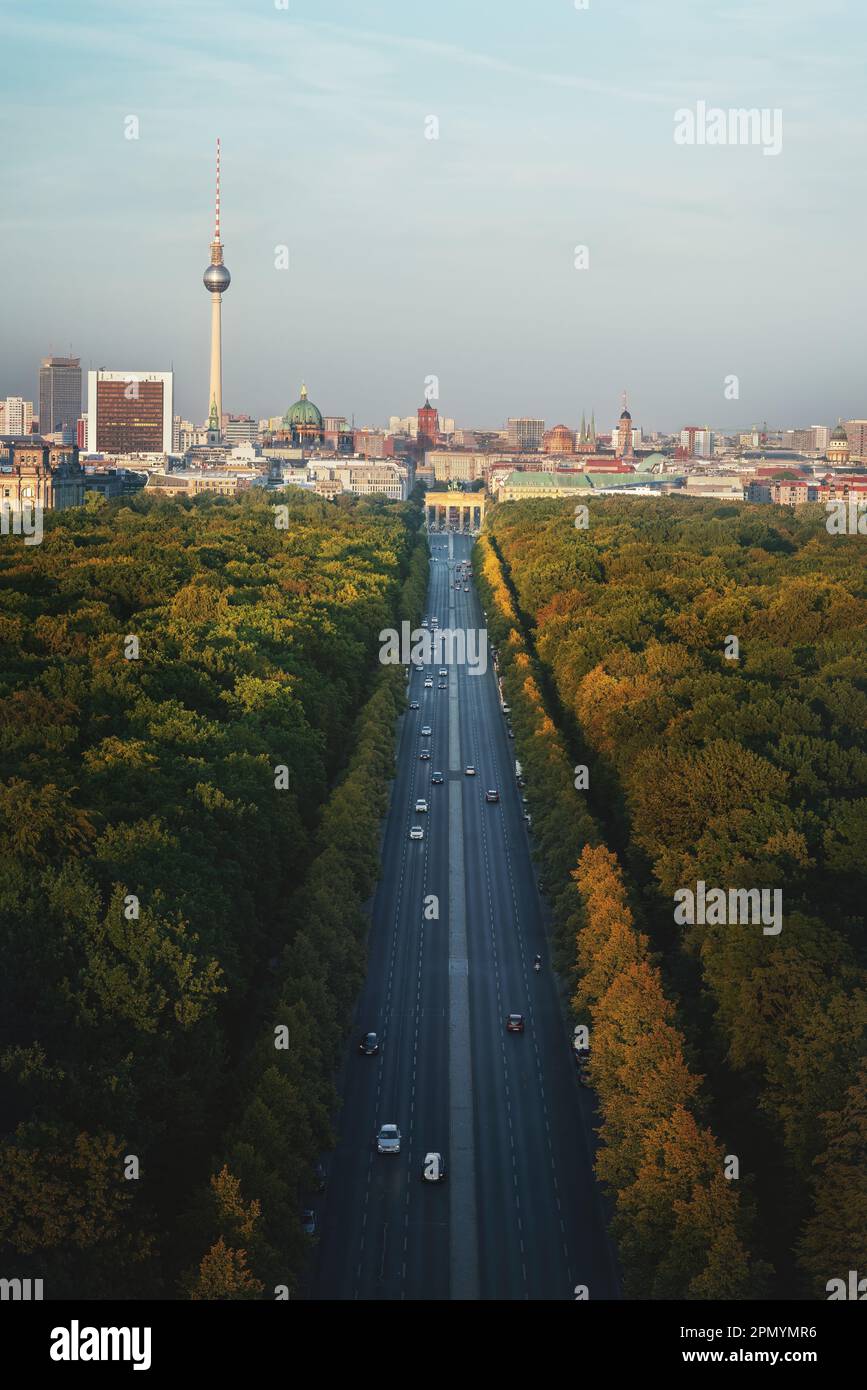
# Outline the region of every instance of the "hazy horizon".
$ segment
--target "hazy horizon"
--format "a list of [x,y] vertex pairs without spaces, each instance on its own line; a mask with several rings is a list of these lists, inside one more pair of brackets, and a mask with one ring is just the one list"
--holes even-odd
[[[209,304],[202,282],[213,225],[214,143],[222,137],[224,246],[232,283],[223,300],[223,409],[259,417],[281,413],[298,397],[302,379],[322,411],[376,424],[416,411],[428,376],[439,378],[437,407],[463,427],[498,428],[512,414],[577,425],[584,410],[607,433],[626,387],[634,422],[648,432],[704,423],[727,432],[766,420],[774,428],[867,416],[861,379],[859,193],[866,127],[859,106],[866,20],[850,0],[767,0],[699,10],[687,0],[591,0],[586,11],[565,0],[536,5],[444,0],[437,6],[290,0],[287,11],[265,2],[81,0],[73,13],[58,0],[19,12],[0,0],[6,81],[1,100],[6,195],[0,216],[7,267],[0,393],[37,400],[38,360],[49,353],[79,355],[87,368],[174,370],[176,411],[198,422],[207,411]],[[680,146],[674,141],[675,112],[701,104],[782,112],[782,149],[772,158],[754,146]],[[574,247],[589,246],[590,269],[574,269]],[[275,247],[289,247],[290,269],[275,270]],[[728,375],[739,377],[739,400],[723,396]],[[123,135],[129,115],[140,121],[137,141]],[[425,138],[430,116],[439,120],[439,139]]]

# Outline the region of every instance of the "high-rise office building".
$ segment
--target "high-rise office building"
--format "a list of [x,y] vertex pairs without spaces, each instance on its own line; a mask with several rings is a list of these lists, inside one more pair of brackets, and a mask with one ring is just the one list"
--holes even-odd
[[224,417],[223,428],[223,441],[228,445],[236,445],[257,442],[259,431],[258,422],[248,415],[242,414],[237,415],[229,414]]
[[82,382],[80,358],[64,357],[47,357],[42,359],[39,374],[39,432],[46,437],[61,434],[73,440],[77,422],[81,414]]
[[508,442],[510,446],[523,450],[537,450],[542,446],[545,430],[545,423],[543,419],[527,417],[514,417],[507,420]]
[[128,454],[171,453],[173,441],[173,372],[113,371],[99,370],[88,372],[88,412],[87,449],[89,453]]
[[867,420],[848,420],[844,424],[850,448],[850,459],[862,462],[867,458]]
[[703,458],[709,458],[713,456],[715,440],[714,432],[707,427],[688,426],[681,431],[680,438],[681,447],[688,457]]

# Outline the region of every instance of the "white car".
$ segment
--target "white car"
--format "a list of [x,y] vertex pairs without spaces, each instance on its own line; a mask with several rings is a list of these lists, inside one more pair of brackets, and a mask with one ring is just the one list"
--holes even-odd
[[415,809],[416,813],[427,813],[429,808],[427,800],[423,798],[417,798],[415,805]]
[[427,725],[422,725],[420,732],[422,736],[430,736],[432,732],[431,726]]
[[412,840],[422,840],[424,835],[423,827],[419,826],[412,826],[409,833],[409,838]]
[[383,1124],[378,1131],[376,1138],[377,1151],[381,1154],[390,1153],[396,1154],[400,1152],[401,1134],[396,1124]]
[[473,765],[467,765],[465,769],[465,776],[476,776],[476,770]]
[[433,688],[433,679],[430,677],[426,677],[424,683],[424,688]]

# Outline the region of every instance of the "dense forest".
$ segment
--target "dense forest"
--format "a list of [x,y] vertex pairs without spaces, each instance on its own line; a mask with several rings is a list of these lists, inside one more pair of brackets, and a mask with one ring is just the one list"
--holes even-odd
[[[867,1249],[867,945],[864,933],[867,830],[867,574],[862,537],[828,536],[822,508],[778,509],[667,500],[597,499],[582,530],[562,503],[530,502],[496,507],[476,560],[528,783],[537,848],[552,904],[555,959],[573,982],[575,1013],[592,1024],[592,1074],[601,1107],[599,1172],[612,1191],[627,1293],[640,1297],[825,1296],[825,1283],[863,1265]],[[783,930],[772,936],[754,924],[675,925],[674,894],[698,884],[782,892]]]
[[[256,1298],[295,1293],[307,1253],[298,1213],[329,1141],[335,1097],[331,1080],[364,967],[365,903],[375,881],[380,820],[392,771],[395,721],[404,703],[403,671],[377,662],[379,630],[420,613],[428,578],[418,505],[343,498],[335,504],[292,492],[268,499],[101,502],[49,518],[39,547],[9,537],[0,544],[0,933],[4,966],[0,988],[0,1250],[4,1275],[43,1278],[46,1297]],[[288,506],[288,524],[277,527],[273,502]]]

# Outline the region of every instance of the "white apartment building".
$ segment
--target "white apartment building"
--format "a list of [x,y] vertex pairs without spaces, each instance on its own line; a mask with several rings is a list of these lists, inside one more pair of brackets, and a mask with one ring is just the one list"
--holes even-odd
[[0,434],[15,435],[25,435],[30,433],[33,414],[33,401],[26,401],[20,397],[7,397],[5,401],[0,402]]

